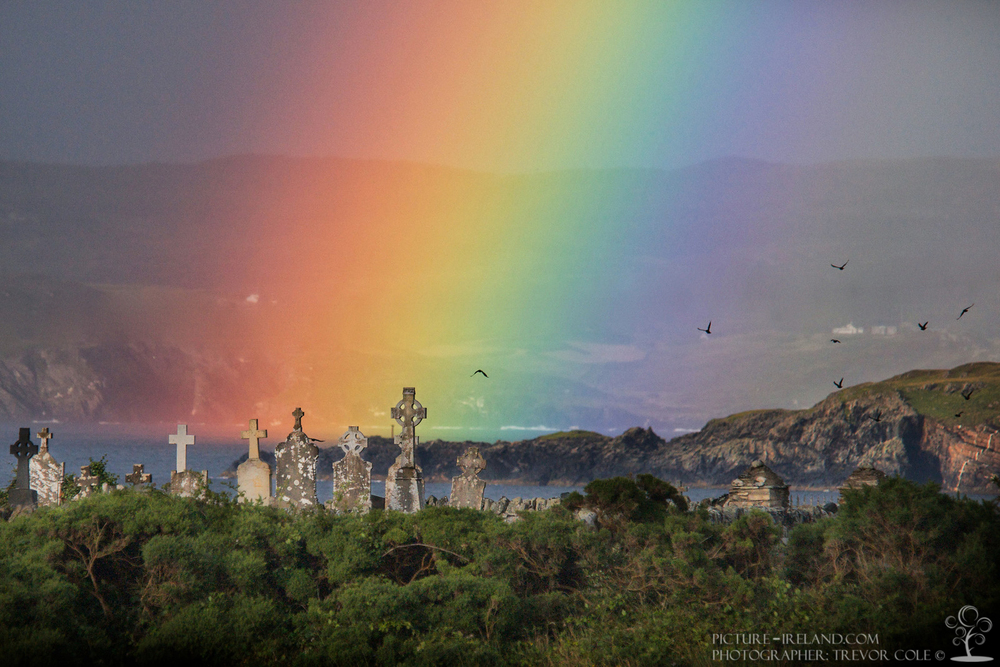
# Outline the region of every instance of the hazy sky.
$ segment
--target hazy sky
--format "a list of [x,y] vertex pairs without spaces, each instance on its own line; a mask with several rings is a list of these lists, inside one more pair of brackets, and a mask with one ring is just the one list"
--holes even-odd
[[797,2],[601,3],[470,3],[426,2],[401,3],[7,2],[0,4],[0,159],[97,164],[196,160],[248,152],[415,160],[483,169],[511,170],[628,165],[671,167],[726,155],[792,162],[935,155],[995,157],[1000,154],[1000,8],[999,2]]

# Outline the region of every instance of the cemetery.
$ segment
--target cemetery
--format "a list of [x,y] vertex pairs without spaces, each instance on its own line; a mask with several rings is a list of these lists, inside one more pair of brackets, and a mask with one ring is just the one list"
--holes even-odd
[[785,480],[759,459],[733,480],[729,494],[693,505],[676,487],[649,474],[600,479],[560,498],[487,499],[481,474],[489,465],[476,445],[459,455],[449,497],[424,497],[423,472],[414,455],[418,426],[429,414],[409,386],[390,414],[402,428],[394,439],[400,453],[386,472],[385,497],[372,495],[372,463],[363,458],[369,439],[353,425],[335,443],[344,456],[333,465],[334,497],[320,504],[316,491],[318,443],[306,433],[307,414],[296,407],[293,428],[275,448],[275,467],[260,459],[260,443],[269,436],[254,418],[241,433],[249,455],[238,467],[235,496],[210,490],[207,470],[197,470],[197,438],[183,423],[166,440],[176,448],[176,468],[159,487],[138,461],[120,485],[99,460],[68,476],[52,449],[53,431],[22,428],[9,450],[18,467],[0,513],[0,640],[6,664],[173,664],[183,659],[272,665],[437,664],[462,665],[695,664],[709,660],[713,627],[733,632],[875,632],[887,646],[938,646],[949,640],[941,620],[961,598],[985,609],[1000,602],[1000,513],[996,502],[963,500],[862,465],[842,483],[840,505],[792,507]]

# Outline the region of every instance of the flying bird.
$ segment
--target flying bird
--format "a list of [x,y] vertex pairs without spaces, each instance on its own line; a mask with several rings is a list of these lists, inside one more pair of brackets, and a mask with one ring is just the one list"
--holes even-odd
[[966,401],[970,400],[970,399],[972,395],[976,390],[977,389],[974,387],[962,392],[961,393],[961,394]]
[[837,388],[842,388],[843,386],[843,384],[844,378],[841,378],[839,382],[834,382],[834,383]]
[[829,340],[833,343],[840,343],[842,342],[838,339],[831,339]]
[[712,322],[710,321],[706,329],[697,328],[697,331],[698,330],[710,335],[711,333],[711,326]]
[[869,415],[868,418],[871,419],[876,422],[880,422],[882,414],[881,410],[877,410],[874,416]]
[[486,378],[488,378],[488,376],[483,370],[479,369],[478,369],[469,377],[473,377],[477,374],[481,374]]
[[960,411],[954,415],[956,419],[957,418],[960,418],[964,413],[964,411]]
[[922,323],[922,324],[918,322],[918,326],[921,331],[922,331],[926,330],[929,323],[929,321]]
[[957,319],[961,319],[961,317],[971,309],[974,305],[974,303],[968,307],[964,308]]
[[839,270],[843,271],[849,261],[848,259],[843,265],[838,266],[831,263],[831,265],[830,266]]

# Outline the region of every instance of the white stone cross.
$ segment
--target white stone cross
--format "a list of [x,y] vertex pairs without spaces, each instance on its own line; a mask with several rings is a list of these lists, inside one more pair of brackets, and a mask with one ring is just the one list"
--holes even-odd
[[241,432],[241,439],[249,439],[249,452],[248,459],[259,459],[259,439],[267,437],[267,430],[258,430],[258,419],[251,419],[249,422],[249,430],[245,430]]
[[48,441],[55,436],[49,431],[48,427],[45,427],[41,432],[36,433],[36,437],[40,439],[41,443],[39,449],[40,452],[48,451]]
[[187,433],[187,424],[178,424],[178,430],[177,434],[170,434],[168,440],[169,444],[173,444],[177,445],[177,473],[186,471],[186,447],[195,444],[195,437]]

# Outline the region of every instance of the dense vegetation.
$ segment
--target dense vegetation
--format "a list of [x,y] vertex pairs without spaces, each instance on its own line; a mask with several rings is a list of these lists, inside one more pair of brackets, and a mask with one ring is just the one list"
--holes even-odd
[[[0,522],[0,643],[4,664],[179,664],[195,658],[223,665],[500,665],[625,665],[714,664],[712,633],[879,633],[879,648],[951,649],[952,632],[942,622],[966,603],[984,610],[1000,608],[1000,518],[996,503],[957,499],[900,479],[848,494],[838,515],[792,529],[787,544],[767,514],[753,512],[728,525],[712,524],[705,509],[685,511],[671,486],[648,476],[597,481],[555,510],[526,513],[514,524],[486,512],[433,507],[414,515],[377,511],[361,516],[336,516],[320,511],[293,514],[257,505],[239,505],[223,494],[197,500],[175,498],[158,491],[115,491]],[[570,506],[593,510],[601,527],[593,529],[574,517]]]

